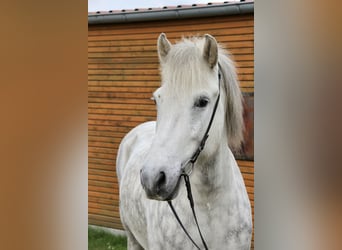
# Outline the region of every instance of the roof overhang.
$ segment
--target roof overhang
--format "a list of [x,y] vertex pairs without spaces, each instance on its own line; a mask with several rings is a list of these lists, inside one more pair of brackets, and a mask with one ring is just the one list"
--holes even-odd
[[122,11],[113,13],[108,12],[102,13],[88,13],[88,25],[101,24],[126,23],[148,21],[157,21],[168,20],[183,19],[203,17],[225,16],[232,15],[245,14],[254,13],[254,1],[249,2],[234,2],[211,5],[202,6],[198,7],[180,7],[168,9],[142,10],[127,12]]

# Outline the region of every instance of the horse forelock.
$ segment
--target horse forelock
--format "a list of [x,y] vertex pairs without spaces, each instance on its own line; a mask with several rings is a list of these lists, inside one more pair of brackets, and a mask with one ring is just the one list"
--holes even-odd
[[194,38],[186,39],[184,37],[182,41],[173,45],[168,55],[167,60],[164,64],[161,64],[161,68],[162,86],[166,88],[169,94],[180,95],[191,95],[192,91],[199,88],[205,88],[209,78],[211,70],[210,70],[203,57],[203,51],[204,39],[202,38],[192,37]]

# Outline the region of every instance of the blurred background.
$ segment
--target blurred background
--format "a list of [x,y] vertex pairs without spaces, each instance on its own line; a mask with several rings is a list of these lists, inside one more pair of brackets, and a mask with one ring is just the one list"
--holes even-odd
[[[21,1],[1,1],[1,8],[1,81],[0,85],[1,137],[0,213],[2,224],[0,238],[3,249],[85,249],[87,245],[88,207],[88,121],[87,50],[88,28],[87,7],[84,1],[59,1],[55,3],[40,1],[25,3]],[[255,228],[255,249],[340,249],[341,221],[341,165],[339,159],[341,144],[341,125],[340,104],[341,82],[340,78],[341,54],[341,3],[337,1],[268,1],[258,0],[254,7],[254,83],[254,96]]]

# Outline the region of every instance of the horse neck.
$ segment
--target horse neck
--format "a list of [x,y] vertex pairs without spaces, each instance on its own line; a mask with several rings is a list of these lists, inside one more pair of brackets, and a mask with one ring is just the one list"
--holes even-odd
[[214,154],[208,155],[204,150],[200,156],[195,164],[193,173],[191,177],[192,184],[194,191],[198,193],[199,199],[203,198],[203,202],[209,202],[211,197],[215,197],[218,192],[226,192],[230,189],[229,187],[232,183],[233,173],[233,169],[235,161],[232,153],[226,144],[222,142]]

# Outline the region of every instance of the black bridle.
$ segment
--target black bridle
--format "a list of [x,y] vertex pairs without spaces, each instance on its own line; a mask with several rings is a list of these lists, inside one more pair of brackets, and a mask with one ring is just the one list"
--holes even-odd
[[[190,204],[196,225],[200,236],[205,249],[206,250],[208,250],[208,248],[200,229],[195,211],[194,206],[193,196],[192,196],[190,180],[189,175],[190,175],[196,161],[201,152],[204,148],[207,138],[208,138],[210,129],[215,116],[219,101],[220,97],[220,87],[221,75],[219,70],[218,77],[219,92],[213,109],[213,110],[208,126],[200,143],[197,149],[189,160],[184,164],[183,173],[180,175],[184,177],[184,179],[187,191],[187,194]],[[200,248],[195,242],[185,228],[179,217],[176,212],[172,204],[171,200],[169,200],[168,203],[175,217],[180,225],[187,236],[197,248],[198,249],[200,250]],[[190,164],[190,172],[186,173],[185,168],[185,167]]]

